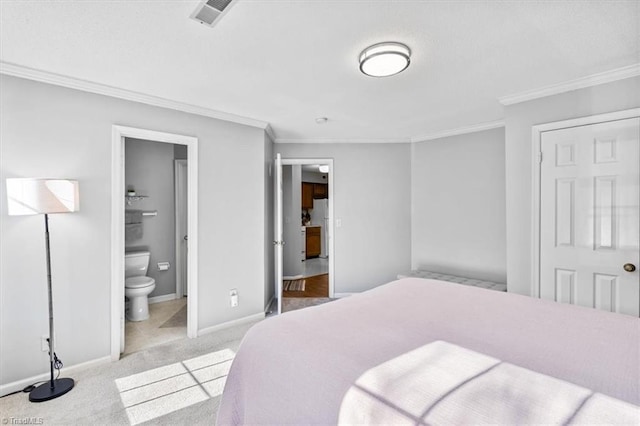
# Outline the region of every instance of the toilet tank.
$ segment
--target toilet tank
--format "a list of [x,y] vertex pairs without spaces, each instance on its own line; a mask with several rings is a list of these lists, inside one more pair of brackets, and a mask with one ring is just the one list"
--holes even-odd
[[146,276],[149,263],[150,255],[150,251],[137,251],[133,252],[129,252],[125,253],[125,278],[133,277],[138,276]]

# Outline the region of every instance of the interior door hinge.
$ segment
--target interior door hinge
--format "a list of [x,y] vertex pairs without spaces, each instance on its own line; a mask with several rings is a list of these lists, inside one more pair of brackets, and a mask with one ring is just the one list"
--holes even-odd
[[542,163],[543,157],[543,156],[542,152],[538,152],[537,156],[538,162],[538,163]]

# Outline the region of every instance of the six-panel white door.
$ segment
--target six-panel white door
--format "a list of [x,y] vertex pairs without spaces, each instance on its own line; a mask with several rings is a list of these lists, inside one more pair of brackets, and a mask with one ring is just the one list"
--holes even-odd
[[541,146],[542,152],[540,202],[540,297],[547,299],[636,316],[640,315],[640,282],[638,270],[640,253],[639,211],[640,183],[640,119],[635,118],[550,131],[542,133]]

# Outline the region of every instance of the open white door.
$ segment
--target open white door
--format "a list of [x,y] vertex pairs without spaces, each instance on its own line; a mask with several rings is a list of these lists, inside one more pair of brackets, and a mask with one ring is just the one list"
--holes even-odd
[[274,192],[275,196],[274,209],[274,241],[275,283],[275,289],[277,300],[277,313],[282,314],[282,292],[283,270],[283,202],[282,177],[282,164],[281,155],[277,152],[274,164]]
[[181,298],[187,295],[187,290],[188,274],[187,276],[188,254],[187,248],[188,244],[188,184],[188,160],[184,159],[174,160],[174,180],[175,219],[176,269],[176,297]]

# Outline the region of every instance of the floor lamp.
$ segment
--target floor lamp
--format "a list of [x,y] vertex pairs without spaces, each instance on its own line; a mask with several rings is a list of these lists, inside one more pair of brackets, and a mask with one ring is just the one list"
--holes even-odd
[[32,390],[28,399],[33,402],[41,402],[56,398],[70,391],[74,386],[74,380],[70,378],[62,378],[54,379],[54,367],[58,368],[58,360],[54,350],[54,326],[51,267],[48,214],[78,212],[79,206],[78,185],[77,181],[70,180],[52,179],[12,178],[6,180],[8,203],[8,215],[25,215],[44,214],[45,230],[46,260],[48,292],[49,326],[49,338],[50,380]]

